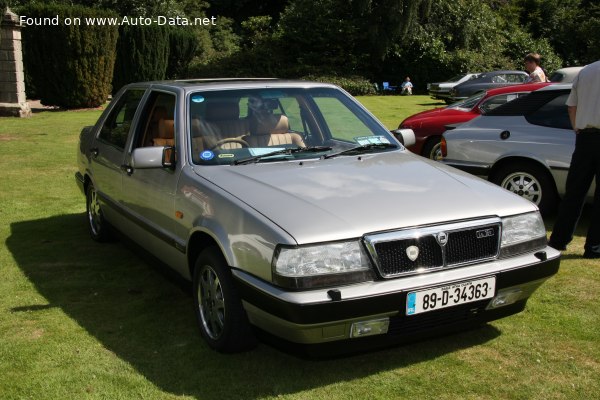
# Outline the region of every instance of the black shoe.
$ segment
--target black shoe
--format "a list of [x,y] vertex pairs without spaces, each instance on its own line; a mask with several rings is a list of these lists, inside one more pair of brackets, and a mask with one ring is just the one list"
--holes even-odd
[[556,245],[558,244],[551,242],[553,241],[549,241],[548,244],[548,246],[553,248],[559,251],[565,251],[566,249],[566,245]]
[[583,258],[590,259],[600,259],[600,252],[596,252],[591,250],[585,250],[584,255],[583,253]]

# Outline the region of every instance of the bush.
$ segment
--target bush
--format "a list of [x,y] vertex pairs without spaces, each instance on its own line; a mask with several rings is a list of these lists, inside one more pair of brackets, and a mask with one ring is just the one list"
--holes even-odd
[[65,26],[62,22],[66,18],[107,17],[116,16],[110,12],[78,6],[32,4],[18,9],[21,15],[39,18],[60,16],[59,25],[37,25],[28,26],[22,30],[24,63],[26,80],[44,105],[55,105],[65,108],[83,108],[100,106],[107,100],[110,90],[115,58],[115,47],[118,35],[117,27],[108,26],[97,26],[85,24]]
[[169,30],[169,50],[168,63],[166,71],[166,79],[175,79],[184,77],[187,72],[189,64],[196,54],[199,48],[198,39],[194,30],[181,27],[176,27]]
[[114,68],[113,87],[114,94],[124,85],[135,82],[161,80],[165,79],[169,58],[169,30],[166,26],[152,25],[122,25],[119,30],[119,39],[117,43],[116,59]]
[[372,95],[376,94],[376,90],[373,84],[364,78],[356,76],[349,77],[327,76],[321,76],[308,75],[301,78],[303,79],[313,81],[331,83],[341,87],[352,95],[354,96],[367,95]]

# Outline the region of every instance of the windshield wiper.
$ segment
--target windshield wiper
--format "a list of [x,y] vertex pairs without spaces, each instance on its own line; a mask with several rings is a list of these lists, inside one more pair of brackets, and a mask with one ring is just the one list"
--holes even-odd
[[322,158],[325,159],[333,158],[341,155],[358,154],[366,153],[378,149],[382,149],[397,148],[397,145],[390,143],[385,143],[381,143],[361,145],[335,153],[323,156]]
[[269,153],[264,154],[246,158],[234,161],[231,165],[239,165],[259,162],[261,159],[266,158],[277,155],[288,155],[301,153],[318,152],[328,151],[332,149],[332,147],[326,146],[310,146],[312,147],[289,148],[277,150]]

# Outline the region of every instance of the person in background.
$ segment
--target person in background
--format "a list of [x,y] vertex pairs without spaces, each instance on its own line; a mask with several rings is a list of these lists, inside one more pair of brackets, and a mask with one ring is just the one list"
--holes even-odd
[[530,53],[525,56],[524,61],[526,71],[529,73],[529,78],[524,83],[536,83],[547,82],[548,80],[544,71],[540,66],[541,62],[541,56],[536,53]]
[[401,88],[401,94],[404,95],[412,95],[413,84],[412,83],[410,80],[410,77],[406,77],[404,82],[402,83]]
[[595,177],[596,186],[590,221],[585,243],[583,257],[593,259],[600,258],[600,158],[597,153],[600,146],[600,60],[583,68],[574,80],[570,95],[566,102],[571,123],[576,135],[575,147],[567,177],[566,190],[549,242],[549,246],[562,251],[572,239],[585,202],[586,196]]

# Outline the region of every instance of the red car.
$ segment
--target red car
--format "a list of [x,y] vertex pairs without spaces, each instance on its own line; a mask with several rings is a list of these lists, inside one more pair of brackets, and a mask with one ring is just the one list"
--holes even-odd
[[417,154],[433,159],[437,159],[441,156],[440,149],[440,140],[443,133],[447,130],[446,126],[464,123],[507,102],[546,86],[551,83],[536,83],[532,84],[522,84],[483,91],[477,93],[468,98],[445,107],[421,112],[407,118],[400,124],[399,129],[409,128],[414,131],[417,143],[407,148]]

